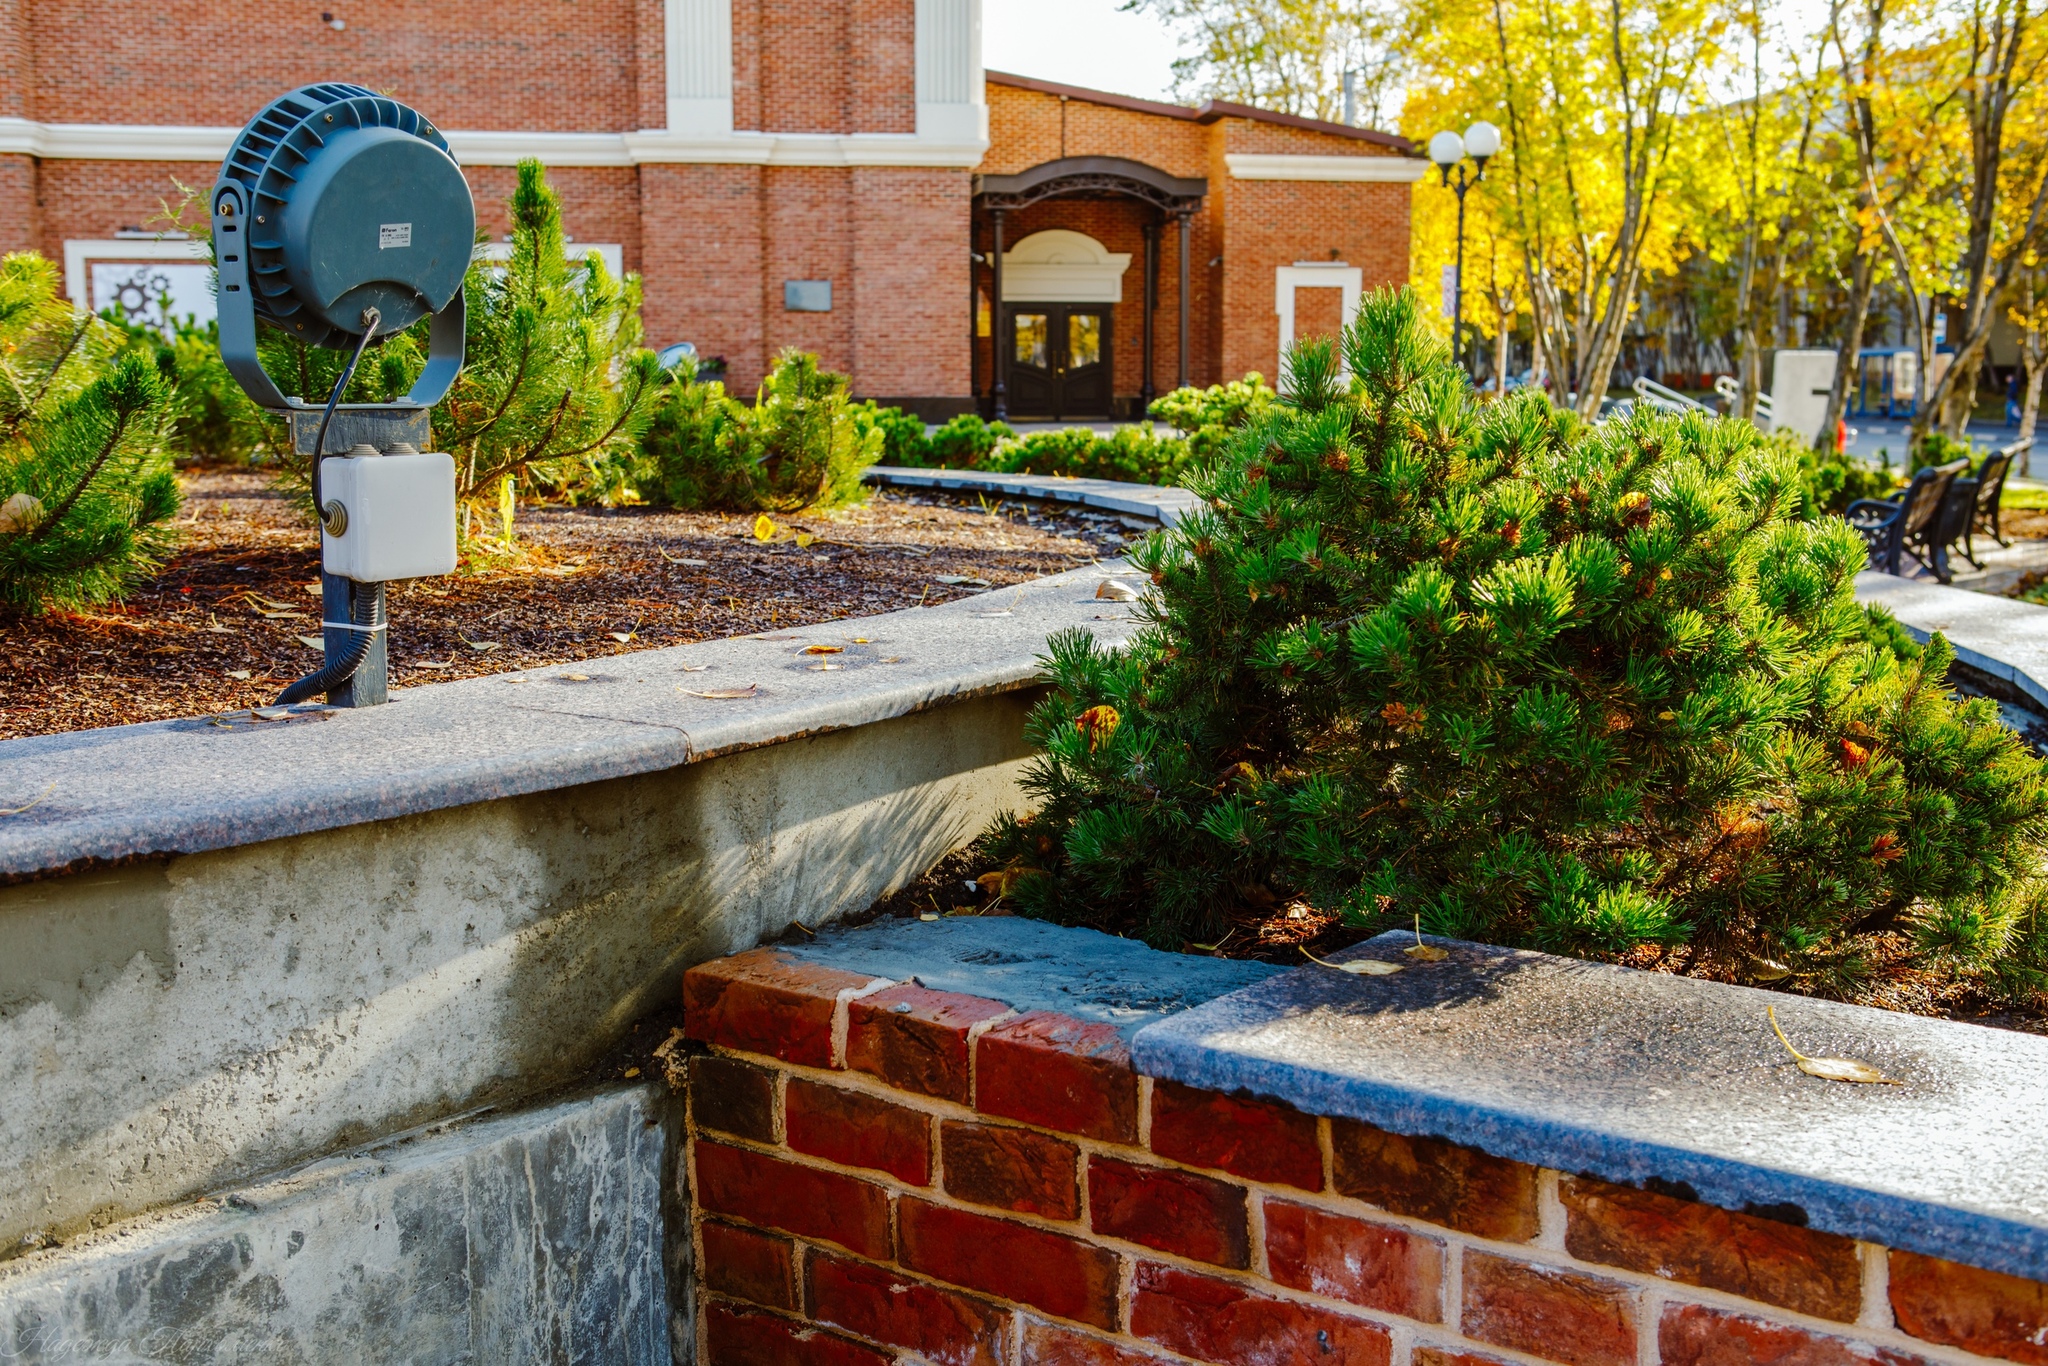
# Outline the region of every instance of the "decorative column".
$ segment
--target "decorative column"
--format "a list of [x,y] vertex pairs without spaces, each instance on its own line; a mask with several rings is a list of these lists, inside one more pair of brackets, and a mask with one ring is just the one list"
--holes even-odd
[[959,143],[986,142],[987,116],[981,59],[981,0],[915,0],[915,65],[916,133],[920,139]]
[[1191,277],[1189,257],[1190,245],[1190,211],[1183,209],[1178,212],[1179,272],[1179,307],[1178,368],[1177,387],[1186,387],[1189,383],[1190,312],[1189,298]]
[[992,211],[993,230],[991,336],[992,343],[993,417],[998,421],[1007,419],[1007,338],[1005,334],[1006,317],[1003,292],[1003,270],[1005,211],[995,207]]
[[1155,313],[1157,307],[1160,221],[1153,221],[1145,224],[1142,230],[1144,249],[1142,349],[1143,374],[1141,388],[1141,407],[1147,411],[1156,395],[1154,379],[1155,359]]
[[667,128],[672,133],[695,138],[727,138],[733,133],[731,0],[664,0]]

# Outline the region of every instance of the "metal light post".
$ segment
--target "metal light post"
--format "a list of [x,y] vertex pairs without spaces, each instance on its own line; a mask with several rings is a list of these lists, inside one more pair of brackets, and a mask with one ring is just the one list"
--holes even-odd
[[[1462,322],[1465,200],[1467,189],[1483,179],[1486,162],[1500,150],[1501,136],[1497,127],[1486,121],[1477,121],[1462,135],[1446,130],[1433,135],[1428,145],[1428,155],[1440,170],[1443,185],[1453,188],[1457,197],[1457,256],[1454,279],[1453,353],[1454,363],[1464,370]],[[1476,168],[1469,178],[1462,163],[1467,156],[1472,157]],[[1455,183],[1450,179],[1453,166],[1459,171]]]

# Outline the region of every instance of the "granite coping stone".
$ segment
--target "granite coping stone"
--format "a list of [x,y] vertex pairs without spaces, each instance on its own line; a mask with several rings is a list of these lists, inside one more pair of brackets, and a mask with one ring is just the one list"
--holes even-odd
[[1954,647],[1959,661],[2007,682],[2048,711],[2048,608],[2004,597],[1913,580],[1876,571],[1863,571],[1854,582],[1858,602],[1885,606],[1912,636],[1923,643],[1935,632],[1942,632]]
[[[1038,658],[1052,632],[1077,625],[1114,644],[1136,629],[1131,604],[1094,598],[1099,581],[1130,573],[1121,560],[1104,562],[939,605],[397,691],[390,705],[360,710],[300,709],[284,720],[222,727],[203,717],[0,741],[0,807],[29,807],[0,821],[0,882],[23,880],[101,863],[209,850],[670,768],[744,748],[895,718],[950,701],[1027,686],[1040,675]],[[758,685],[751,699],[716,699],[690,694]],[[838,655],[804,655],[811,644],[840,646]]]
[[890,918],[854,928],[827,927],[812,942],[778,947],[800,960],[898,982],[913,980],[927,988],[998,1000],[1020,1011],[1046,1010],[1116,1027],[1127,1039],[1145,1025],[1286,971],[1268,964],[1161,952],[1141,943],[1088,929],[1065,927],[1012,916],[947,916],[935,921]]
[[1204,503],[1193,493],[1174,487],[1079,477],[992,473],[982,471],[885,466],[873,466],[863,476],[872,482],[901,487],[922,487],[985,492],[1074,503],[1131,516],[1149,517],[1170,528]]
[[[1142,1027],[1131,1045],[1140,1072],[1194,1086],[1275,1097],[1310,1113],[1357,1119],[1398,1133],[1435,1135],[1514,1160],[1631,1184],[1669,1182],[1711,1204],[1772,1214],[1821,1229],[2038,1280],[2048,1279],[2048,1037],[1457,941],[1433,940],[1451,954],[1440,964],[1407,963],[1398,952],[1412,937],[1398,930],[1336,955],[1405,962],[1401,974],[1365,977],[1313,966],[1295,969]],[[1863,1086],[1822,1080],[1799,1072],[1766,1023],[1768,1005],[1803,1053],[1863,1059],[1904,1084]]]

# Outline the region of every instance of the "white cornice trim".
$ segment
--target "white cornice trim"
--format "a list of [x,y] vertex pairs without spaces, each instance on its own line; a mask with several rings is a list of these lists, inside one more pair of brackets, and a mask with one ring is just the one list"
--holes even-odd
[[[447,131],[456,159],[466,165],[512,165],[531,155],[551,166],[629,167],[644,164],[684,163],[789,166],[882,166],[968,169],[979,163],[987,148],[986,137],[969,140],[926,138],[911,134],[820,135],[737,132],[720,137],[690,137],[663,130],[611,133]],[[41,158],[164,161],[220,161],[239,130],[213,127],[56,124],[0,117],[0,153],[25,154]]]
[[1427,173],[1430,164],[1423,159],[1394,156],[1334,156],[1291,154],[1225,154],[1225,163],[1233,179],[1336,182],[1415,183]]

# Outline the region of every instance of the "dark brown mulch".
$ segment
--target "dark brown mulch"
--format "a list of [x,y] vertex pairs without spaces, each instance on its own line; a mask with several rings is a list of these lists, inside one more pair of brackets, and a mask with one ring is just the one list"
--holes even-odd
[[[1009,501],[881,490],[862,505],[833,513],[777,516],[778,539],[764,544],[753,534],[754,517],[631,509],[522,508],[515,523],[516,553],[472,554],[456,576],[394,586],[390,596],[391,685],[404,687],[891,611],[984,591],[978,584],[940,583],[941,576],[974,578],[1000,588],[1112,555],[1139,532],[1115,516]],[[320,664],[317,549],[312,530],[263,474],[246,470],[186,470],[181,550],[122,604],[29,618],[0,616],[8,666],[0,672],[0,739],[214,712],[269,704],[283,686]]]

